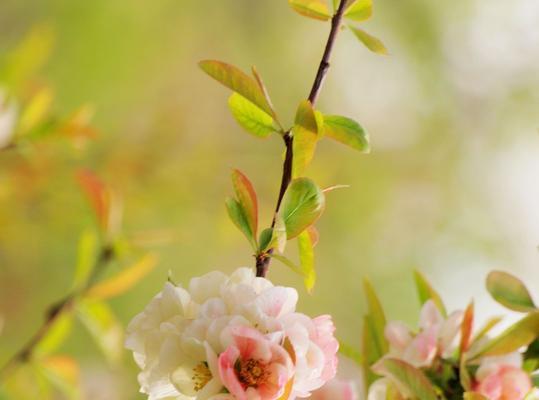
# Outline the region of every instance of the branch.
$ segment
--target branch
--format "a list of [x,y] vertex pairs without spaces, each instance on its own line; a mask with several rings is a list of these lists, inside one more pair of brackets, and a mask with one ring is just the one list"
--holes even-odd
[[[339,5],[331,21],[331,29],[326,44],[325,49],[312,86],[308,99],[314,107],[316,103],[330,66],[330,60],[336,39],[341,26],[344,13],[348,0],[340,0]],[[283,171],[278,199],[275,210],[275,215],[278,213],[283,198],[292,178],[293,150],[293,137],[288,130],[283,136],[286,149],[285,158],[283,165]],[[267,273],[269,266],[273,249],[269,249],[267,253],[256,256],[256,275],[259,277],[265,277]],[[272,229],[275,224],[275,216],[272,223]]]
[[114,254],[113,249],[109,246],[103,246],[103,247],[93,269],[92,274],[83,288],[75,290],[60,300],[50,305],[45,312],[45,318],[41,326],[24,346],[8,360],[0,370],[0,382],[8,377],[16,369],[19,364],[29,361],[32,357],[37,346],[53,327],[55,323],[64,313],[69,311],[80,296],[84,295],[87,291],[96,281],[106,265],[114,258]]

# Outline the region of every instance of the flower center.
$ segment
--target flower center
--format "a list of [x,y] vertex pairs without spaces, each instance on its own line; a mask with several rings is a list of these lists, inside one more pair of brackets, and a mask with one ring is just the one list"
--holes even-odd
[[263,383],[267,380],[268,376],[268,372],[266,369],[266,364],[262,363],[260,360],[249,359],[245,361],[240,361],[236,366],[237,373],[239,381],[247,387],[256,387]]
[[206,384],[212,379],[212,375],[208,367],[207,363],[201,362],[193,368],[193,374],[192,379],[194,386],[194,390],[197,392],[203,389]]

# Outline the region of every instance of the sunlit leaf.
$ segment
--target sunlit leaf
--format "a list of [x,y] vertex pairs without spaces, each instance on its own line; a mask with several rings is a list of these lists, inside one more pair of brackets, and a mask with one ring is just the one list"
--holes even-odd
[[414,277],[419,298],[421,305],[425,304],[428,300],[432,300],[444,317],[447,315],[445,307],[441,298],[438,293],[434,290],[422,273],[416,270],[414,273]]
[[508,308],[515,311],[524,312],[534,311],[537,308],[532,299],[528,290],[522,281],[507,272],[499,271],[491,271],[487,278],[487,288],[489,292],[496,301]]
[[370,281],[365,277],[363,284],[365,296],[367,301],[368,313],[372,327],[375,341],[380,354],[385,354],[388,350],[388,344],[385,335],[386,317],[380,301]]
[[316,148],[316,144],[318,140],[318,125],[314,109],[308,100],[304,100],[299,104],[296,114],[294,126],[292,131],[293,135],[293,160],[292,175],[294,178],[302,176],[306,168],[312,160]]
[[272,112],[271,115],[275,121],[279,126],[282,130],[279,120],[268,91],[262,79],[257,70],[253,65],[252,67],[252,73],[257,83],[265,98],[266,102],[270,108]]
[[388,377],[395,382],[400,390],[404,390],[406,395],[419,400],[437,400],[438,398],[434,388],[422,371],[400,359],[387,358],[379,362],[376,367],[376,371],[380,374]]
[[271,228],[267,228],[263,230],[260,234],[258,244],[259,242],[259,252],[263,252],[269,249],[271,244],[272,244],[273,233],[273,229]]
[[316,221],[322,213],[325,205],[325,199],[324,195],[318,186],[311,180],[307,178],[296,178],[289,186],[284,196],[281,208],[279,212],[283,219],[285,225],[288,240],[297,236]]
[[257,106],[270,115],[272,114],[272,110],[265,97],[256,80],[246,74],[236,67],[216,60],[206,60],[199,62],[200,68],[209,75],[230,89],[239,94]]
[[474,304],[475,303],[471,302],[466,309],[464,313],[463,319],[461,327],[460,352],[461,356],[468,350],[472,333],[474,317]]
[[111,201],[110,193],[104,183],[90,170],[80,170],[77,174],[78,181],[81,187],[88,198],[99,223],[99,224],[104,231],[108,230],[109,217]]
[[126,292],[134,286],[150,272],[156,267],[158,259],[154,254],[148,254],[132,265],[124,269],[115,275],[98,283],[89,289],[86,294],[86,298],[105,300],[120,295]]
[[367,48],[373,52],[378,54],[387,55],[388,51],[387,49],[381,40],[371,35],[365,31],[357,27],[349,26],[350,30],[352,31],[359,41],[361,41]]
[[361,152],[366,153],[370,151],[369,141],[368,136],[364,129],[354,120],[342,116],[330,115],[326,115],[324,118],[324,135],[351,147]]
[[249,225],[250,230],[255,237],[258,230],[258,205],[256,193],[253,186],[247,177],[238,170],[236,168],[232,173],[232,181],[237,200],[244,212],[245,217]]
[[98,251],[98,238],[93,230],[85,230],[82,234],[79,240],[77,254],[77,262],[74,275],[73,286],[75,288],[80,288],[85,285],[90,275],[95,262]]
[[19,130],[23,135],[37,126],[41,122],[48,112],[51,106],[53,98],[53,94],[50,88],[44,87],[33,96],[22,112],[19,122]]
[[370,367],[377,362],[384,355],[379,345],[378,339],[376,335],[375,328],[371,315],[365,315],[363,318],[362,334],[361,341],[361,352],[362,356],[364,380],[369,385],[379,378]]
[[233,116],[240,126],[244,128],[249,133],[260,138],[264,138],[276,131],[276,129],[273,124],[273,118],[264,111],[242,96],[237,93],[233,93],[229,99],[228,104]]
[[56,318],[44,336],[35,347],[34,352],[35,356],[42,357],[51,354],[59,348],[63,343],[72,330],[73,321],[72,314],[64,312]]
[[522,347],[527,345],[534,341],[539,335],[539,311],[530,313],[513,325],[508,328],[499,335],[491,340],[472,356],[474,359],[479,357],[490,356],[494,356],[507,354],[517,350]]
[[331,18],[331,16],[327,4],[324,0],[289,0],[289,5],[298,13],[304,16],[315,19],[325,21]]
[[316,281],[316,273],[314,263],[314,257],[313,244],[311,240],[311,237],[307,230],[306,230],[298,235],[298,249],[300,261],[300,267],[304,276],[304,283],[306,288],[308,292],[312,292]]
[[344,14],[347,18],[360,22],[364,21],[368,19],[372,16],[373,10],[372,0],[355,0],[349,5]]
[[273,253],[272,255],[271,253],[271,257],[279,261],[289,268],[294,272],[303,277],[304,277],[301,267],[288,258],[282,255]]
[[92,335],[94,339],[101,349],[105,356],[111,363],[116,364],[120,360],[123,349],[123,333],[121,325],[117,320],[111,309],[106,303],[100,301],[88,300],[78,302],[77,309],[77,313],[80,319]]
[[283,253],[288,239],[287,234],[286,226],[283,218],[280,213],[275,216],[275,221],[273,229],[273,236],[272,240],[273,244],[276,248],[279,253]]
[[225,202],[228,214],[233,223],[242,231],[249,241],[254,248],[256,248],[256,240],[254,234],[252,231],[244,210],[240,203],[236,199],[230,198],[226,198]]
[[48,59],[52,49],[54,41],[54,33],[50,26],[42,24],[34,26],[20,43],[15,50],[10,53],[7,58],[1,76],[3,81],[7,82],[11,86],[18,86],[30,80],[33,76],[45,63]]

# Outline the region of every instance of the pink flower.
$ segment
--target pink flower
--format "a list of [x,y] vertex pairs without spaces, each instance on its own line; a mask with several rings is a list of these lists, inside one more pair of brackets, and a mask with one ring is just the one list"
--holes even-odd
[[332,379],[321,388],[313,392],[312,396],[309,398],[312,400],[357,400],[358,398],[356,389],[355,384],[351,381],[348,380]]
[[402,323],[397,321],[388,323],[385,331],[385,335],[390,345],[390,356],[399,358],[417,367],[423,367],[430,366],[436,356],[449,357],[455,348],[456,340],[459,333],[463,315],[462,311],[455,311],[445,319],[436,306],[433,301],[429,300],[423,305],[420,316],[420,329],[418,333],[414,335],[407,326]]
[[489,357],[484,359],[476,374],[476,382],[474,390],[491,400],[522,400],[532,388],[531,380],[528,374],[521,369],[522,358],[520,354],[516,353],[512,353],[502,357]]
[[290,340],[296,356],[296,360],[293,393],[291,398],[300,397],[308,397],[311,391],[318,389],[335,377],[338,362],[337,355],[339,345],[334,336],[335,327],[330,316],[325,315],[312,319],[303,314],[293,313],[287,315],[281,319],[286,337]]
[[290,355],[277,341],[279,335],[265,336],[257,330],[250,327],[238,326],[230,330],[232,342],[219,357],[218,365],[220,378],[224,385],[237,400],[276,400],[284,393],[286,385],[293,376],[294,368]]

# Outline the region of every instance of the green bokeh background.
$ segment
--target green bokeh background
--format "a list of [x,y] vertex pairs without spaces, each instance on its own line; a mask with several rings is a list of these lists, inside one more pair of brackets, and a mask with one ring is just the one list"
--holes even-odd
[[[94,122],[101,135],[83,153],[49,141],[30,153],[22,165],[11,156],[0,154],[0,315],[4,323],[0,336],[0,362],[4,361],[40,324],[44,307],[68,291],[73,274],[78,236],[93,223],[88,206],[73,178],[73,170],[84,166],[95,170],[123,196],[126,232],[165,230],[174,240],[152,248],[161,257],[157,269],[132,291],[110,302],[119,319],[126,324],[162,286],[170,271],[176,281],[186,283],[190,277],[215,269],[227,271],[254,264],[248,244],[227,218],[222,199],[231,193],[229,170],[239,168],[249,176],[257,188],[263,220],[268,225],[278,189],[283,148],[277,135],[263,141],[247,135],[234,123],[226,107],[227,91],[201,73],[195,64],[202,58],[222,59],[246,69],[254,63],[265,80],[278,111],[289,123],[299,101],[308,94],[329,28],[327,24],[309,20],[291,12],[285,0],[92,0],[2,0],[0,7],[0,54],[7,54],[34,25],[45,23],[55,32],[54,52],[39,77],[55,89],[57,111],[66,114],[81,104],[91,103],[97,111]],[[472,296],[485,316],[502,311],[487,297],[483,283],[489,269],[507,269],[525,279],[532,291],[539,294],[539,137],[538,133],[539,87],[539,6],[535,0],[437,2],[429,0],[376,0],[374,17],[363,28],[383,39],[391,55],[378,57],[361,46],[349,32],[343,31],[338,40],[331,69],[318,105],[321,111],[356,118],[370,133],[372,153],[366,156],[325,139],[307,173],[321,185],[350,184],[350,188],[328,194],[327,210],[318,224],[321,238],[317,251],[318,284],[312,296],[306,294],[298,277],[275,262],[268,276],[277,283],[297,287],[301,295],[299,309],[312,314],[329,313],[335,317],[339,337],[357,347],[364,305],[361,278],[368,275],[379,291],[390,317],[415,323],[418,306],[410,271],[420,267],[452,307],[464,307]],[[87,399],[138,399],[134,362],[126,351],[122,367],[109,368],[85,330],[78,326],[62,350],[80,359]]]

